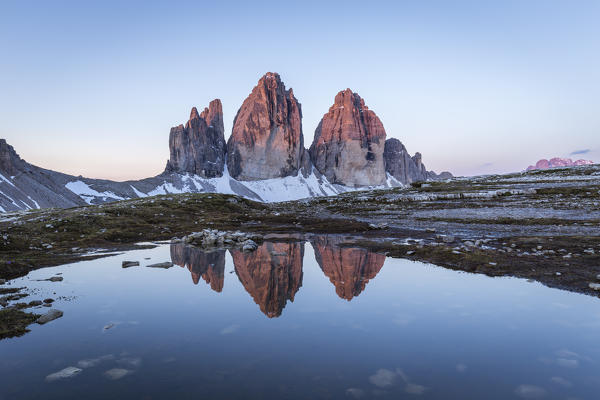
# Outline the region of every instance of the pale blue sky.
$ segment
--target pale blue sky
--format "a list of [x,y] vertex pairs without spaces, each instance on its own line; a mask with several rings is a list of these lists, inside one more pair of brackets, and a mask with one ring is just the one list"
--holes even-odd
[[[27,161],[71,174],[118,179],[147,177],[162,172],[168,157],[168,129],[187,120],[191,106],[203,107],[216,97],[223,100],[226,134],[228,138],[236,111],[262,74],[268,71],[278,72],[302,104],[305,141],[308,148],[319,120],[330,106],[336,93],[348,87],[359,93],[382,120],[389,137],[399,138],[411,153],[420,151],[428,168],[462,174],[519,171],[541,158],[560,156],[600,160],[600,1],[417,1],[263,2],[126,2],[34,2],[4,1],[0,3],[0,137],[6,138]],[[590,151],[570,156],[573,151]]]

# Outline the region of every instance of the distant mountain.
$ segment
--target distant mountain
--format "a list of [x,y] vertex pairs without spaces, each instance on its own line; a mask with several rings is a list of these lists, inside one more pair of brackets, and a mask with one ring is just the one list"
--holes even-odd
[[170,156],[164,172],[157,176],[140,180],[120,182],[78,177],[40,168],[24,161],[4,139],[0,139],[0,212],[4,212],[53,207],[74,207],[163,194],[213,192],[238,195],[254,200],[267,202],[293,200],[310,197],[334,195],[353,190],[399,186],[419,180],[447,179],[453,176],[446,171],[439,175],[425,169],[418,152],[412,158],[398,139],[386,139],[386,132],[380,120],[359,95],[347,89],[338,93],[334,102],[319,124],[310,151],[305,148],[301,120],[301,106],[291,89],[287,90],[279,75],[275,73],[267,73],[258,82],[237,113],[229,141],[225,143],[222,103],[216,98],[201,113],[194,107],[186,124],[172,128],[169,137]]
[[549,160],[545,159],[539,160],[535,165],[531,165],[526,169],[527,171],[541,169],[545,169],[557,167],[565,167],[586,165],[590,165],[595,164],[593,161],[580,159],[575,161],[569,158],[561,158],[557,157]]

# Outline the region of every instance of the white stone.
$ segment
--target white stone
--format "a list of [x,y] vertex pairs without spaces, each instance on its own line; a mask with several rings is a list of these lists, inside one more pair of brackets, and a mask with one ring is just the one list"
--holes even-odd
[[57,380],[70,378],[82,372],[82,369],[74,367],[71,366],[57,372],[48,375],[45,379],[48,382],[52,382]]

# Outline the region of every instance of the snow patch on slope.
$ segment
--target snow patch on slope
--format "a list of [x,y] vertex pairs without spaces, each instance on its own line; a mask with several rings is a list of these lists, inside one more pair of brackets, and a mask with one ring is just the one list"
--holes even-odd
[[137,197],[141,198],[149,196],[147,194],[142,192],[137,189],[132,185],[130,185],[131,189],[133,190]]
[[14,187],[16,186],[8,179],[1,174],[0,175],[0,180],[4,181],[10,185]]
[[[388,174],[385,185],[369,187],[349,187],[328,182],[324,176],[318,177],[313,170],[307,178],[300,173],[296,176],[253,181],[240,181],[233,179],[225,168],[223,176],[214,178],[203,178],[197,175],[185,174],[173,174],[162,178],[162,183],[146,193],[141,191],[132,185],[129,186],[137,198],[160,195],[190,193],[215,193],[239,195],[249,199],[270,202],[288,201],[321,196],[331,196],[350,191],[377,189],[402,186],[399,182]],[[123,200],[131,196],[130,190],[125,195],[117,190],[118,194],[109,191],[99,192],[93,189],[86,183],[79,180],[65,184],[67,188],[79,196],[89,204],[108,201]]]
[[76,194],[84,200],[91,205],[93,201],[99,198],[104,201],[113,200],[125,200],[125,198],[117,195],[115,193],[108,191],[103,192],[99,192],[93,189],[83,181],[79,180],[77,181],[69,182],[64,186],[69,190]]

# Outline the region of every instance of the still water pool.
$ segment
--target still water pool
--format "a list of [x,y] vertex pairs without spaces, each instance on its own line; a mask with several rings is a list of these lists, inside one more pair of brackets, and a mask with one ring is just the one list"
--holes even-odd
[[[26,336],[0,341],[0,399],[100,399],[119,398],[142,399],[393,399],[521,399],[600,399],[600,299],[510,278],[495,278],[453,271],[427,264],[390,258],[358,248],[340,248],[335,237],[320,237],[305,243],[265,243],[254,253],[221,250],[208,253],[180,245],[161,245],[151,250],[137,250],[101,259],[39,270],[11,282],[11,286],[27,286],[32,294],[27,301],[55,297],[54,308],[64,311],[64,317],[42,326],[34,325]],[[148,268],[144,265],[172,260],[176,265],[169,269]],[[141,261],[141,266],[122,269],[123,260]],[[63,282],[38,282],[60,273]]]

